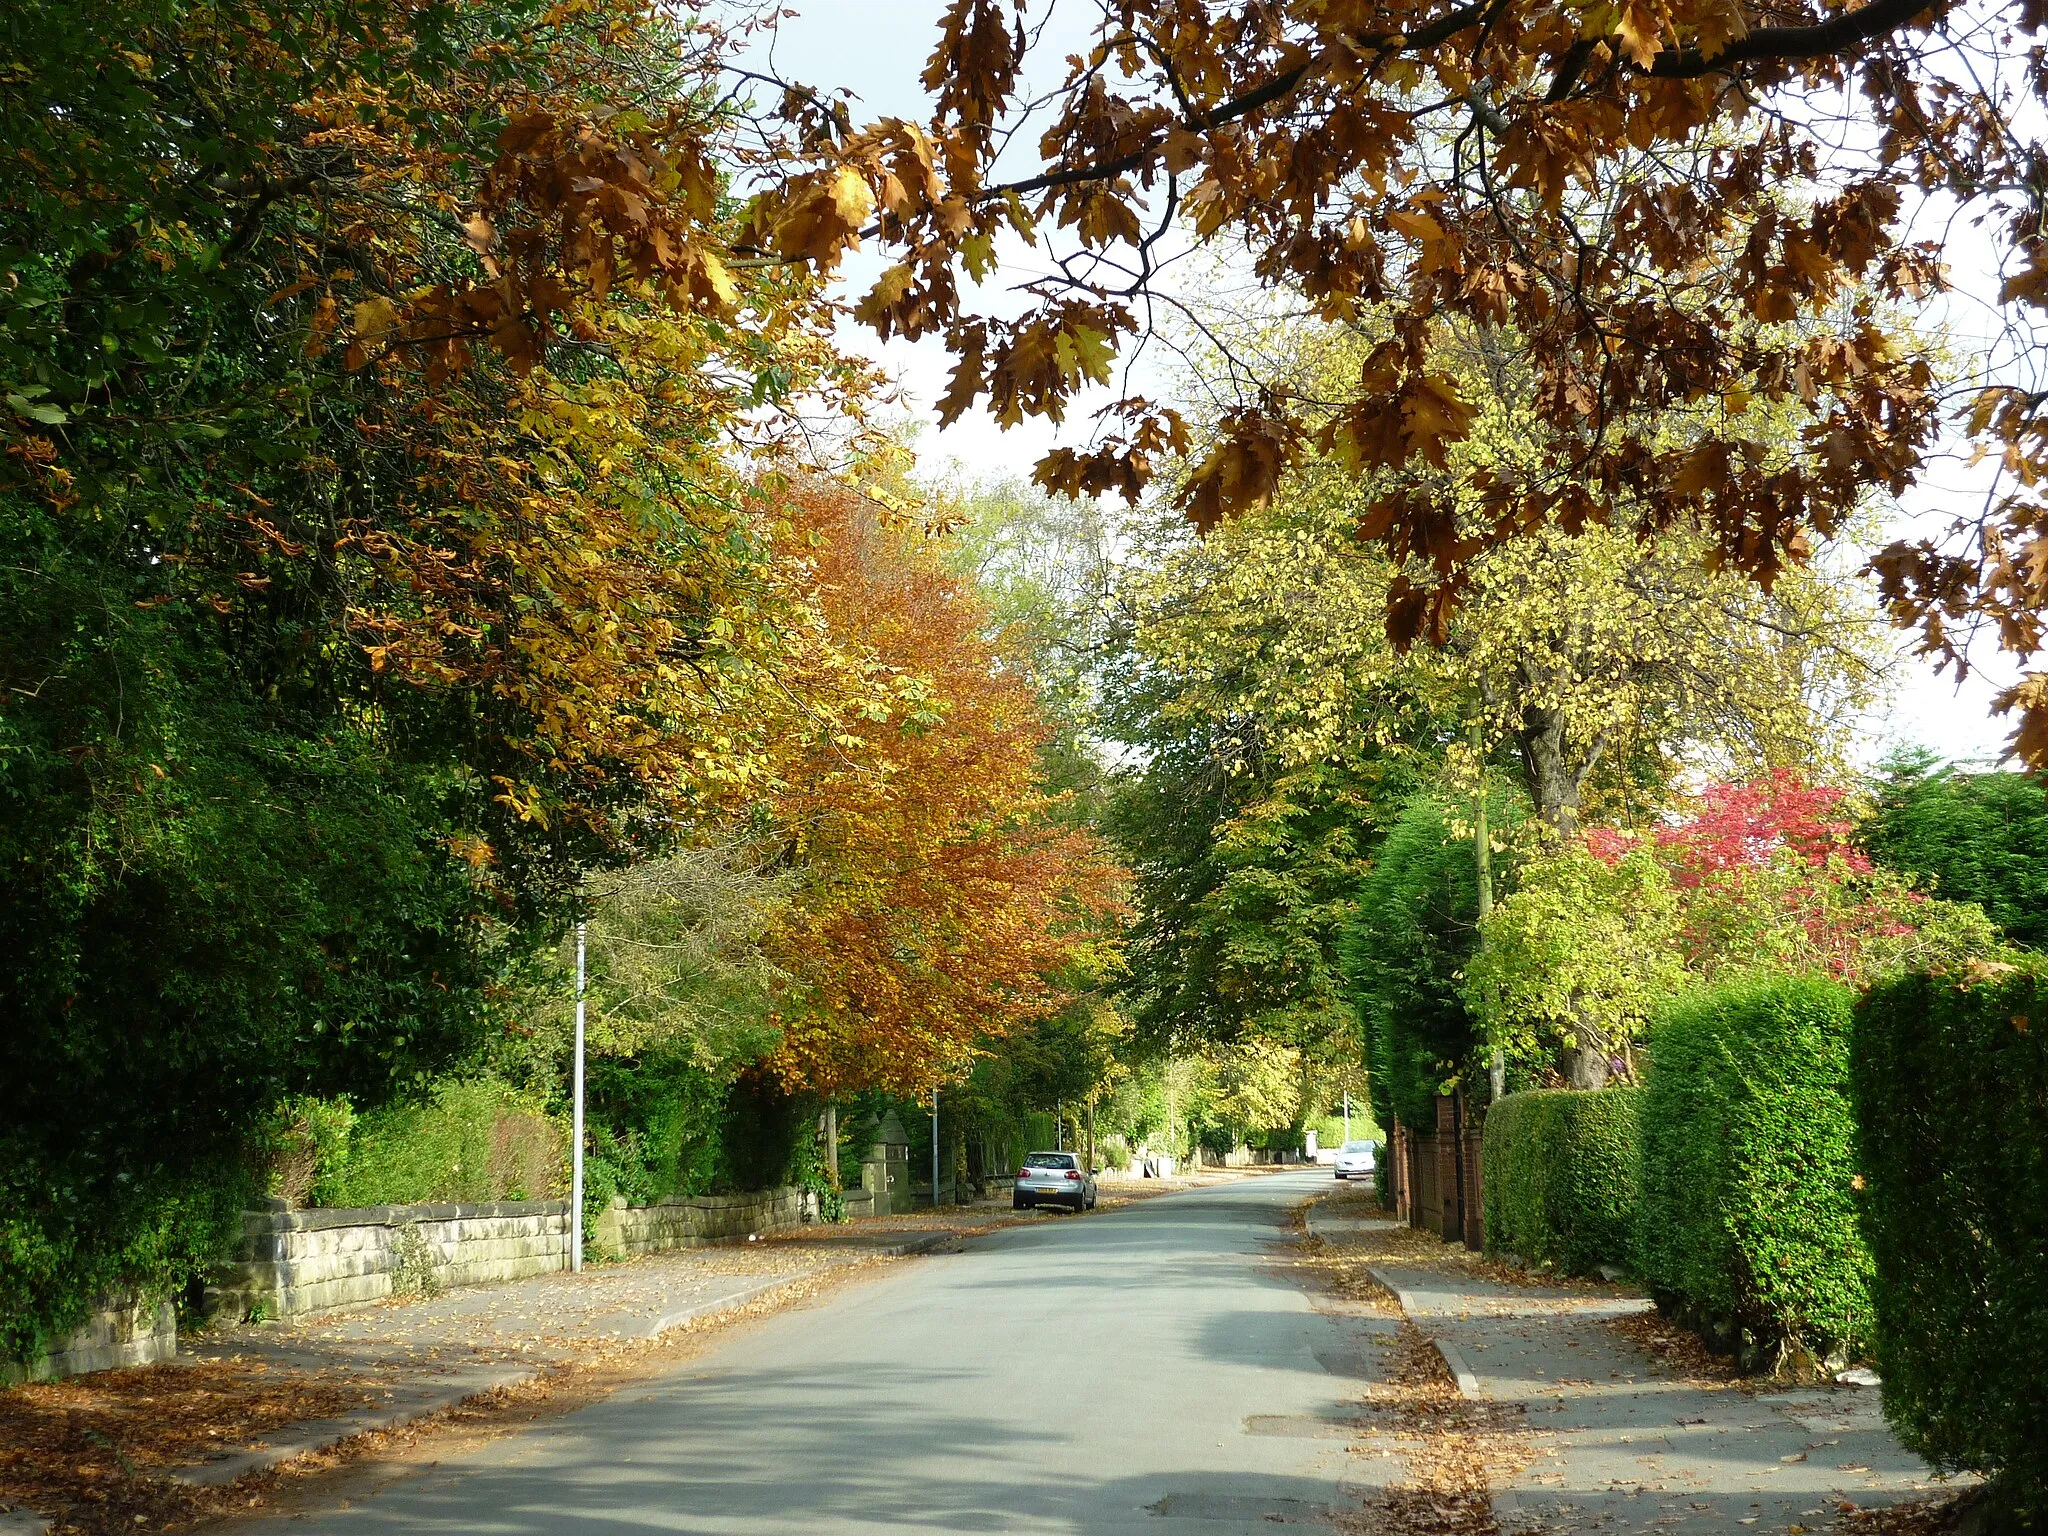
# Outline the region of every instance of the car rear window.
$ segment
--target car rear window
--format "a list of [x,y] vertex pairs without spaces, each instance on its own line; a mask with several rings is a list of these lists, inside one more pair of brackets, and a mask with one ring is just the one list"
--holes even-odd
[[1359,1153],[1371,1151],[1373,1144],[1368,1141],[1351,1141],[1344,1144],[1341,1150],[1346,1153]]
[[1045,1168],[1068,1169],[1077,1166],[1075,1154],[1034,1152],[1027,1155],[1024,1160],[1024,1166]]

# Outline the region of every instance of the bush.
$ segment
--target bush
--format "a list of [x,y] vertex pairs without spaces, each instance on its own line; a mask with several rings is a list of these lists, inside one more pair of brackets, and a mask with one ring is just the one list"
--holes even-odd
[[1912,750],[1887,761],[1874,815],[1862,831],[1869,853],[1893,868],[1923,877],[1942,898],[1976,904],[2014,941],[2034,949],[2048,948],[2048,785],[2034,775],[2022,773],[1963,773],[1938,765],[1933,753]]
[[540,1099],[489,1077],[440,1083],[422,1102],[397,1104],[356,1117],[338,1148],[338,1161],[318,1166],[308,1183],[324,1204],[346,1208],[416,1202],[559,1198],[567,1192],[567,1138],[563,1124],[548,1115]]
[[1886,1414],[1905,1442],[1943,1470],[1969,1469],[1997,1478],[2038,1523],[2048,1512],[2048,1227],[2048,961],[1962,985],[1924,974],[1896,978],[1873,989],[1857,1010],[1852,1057],[1866,1187],[1863,1226],[1874,1256],[1875,1343]]
[[[1476,868],[1469,833],[1459,831],[1451,808],[1426,795],[1411,800],[1379,849],[1373,868],[1358,890],[1356,921],[1340,941],[1350,988],[1363,1035],[1373,1115],[1378,1124],[1391,1128],[1396,1118],[1412,1128],[1434,1125],[1434,1098],[1470,1066],[1479,1042],[1475,1022],[1462,993],[1462,978],[1476,945],[1478,902]],[[1495,808],[1495,825],[1504,824],[1505,802]]]
[[1568,1272],[1589,1273],[1602,1263],[1627,1263],[1632,1245],[1636,1195],[1639,1089],[1616,1087],[1597,1091],[1537,1090],[1510,1094],[1495,1104],[1486,1116],[1483,1143],[1486,1242],[1490,1252],[1513,1252],[1534,1263],[1554,1264]]
[[346,1174],[349,1146],[355,1118],[353,1106],[347,1098],[324,1099],[299,1094],[280,1103],[262,1135],[266,1193],[296,1207],[330,1207],[339,1205],[337,1184]]
[[1664,1305],[1702,1324],[1722,1347],[1746,1345],[1752,1362],[1770,1347],[1798,1344],[1818,1359],[1835,1350],[1855,1351],[1869,1339],[1871,1261],[1857,1222],[1855,1132],[1847,1084],[1852,994],[1826,979],[1774,977],[1733,982],[1676,1002],[1652,1027],[1648,1076],[1641,1106],[1641,1169],[1635,1249],[1637,1273]]
[[1394,1187],[1389,1171],[1389,1141],[1381,1140],[1374,1143],[1374,1185],[1379,1204],[1383,1210],[1393,1210],[1395,1203]]

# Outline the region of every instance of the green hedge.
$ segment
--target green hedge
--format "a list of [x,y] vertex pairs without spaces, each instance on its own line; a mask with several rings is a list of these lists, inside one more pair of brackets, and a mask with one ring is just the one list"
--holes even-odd
[[1857,1011],[1852,1070],[1867,1179],[1863,1224],[1875,1258],[1876,1353],[1887,1415],[1905,1442],[1944,1470],[1966,1468],[1999,1478],[2038,1523],[2048,1524],[2048,1245],[2048,961],[2033,960],[2024,968],[1963,986],[1921,974],[1875,986]]
[[268,1133],[268,1189],[297,1205],[342,1208],[422,1202],[560,1198],[567,1190],[567,1127],[537,1096],[490,1077],[440,1080],[424,1097],[355,1115],[346,1099],[295,1098],[282,1106]]
[[1486,1240],[1489,1251],[1515,1253],[1534,1263],[1552,1263],[1569,1272],[1586,1273],[1603,1263],[1626,1264],[1630,1257],[1635,1217],[1638,1114],[1642,1090],[1617,1086],[1595,1092],[1540,1090],[1509,1094],[1494,1105],[1486,1117],[1483,1141]]
[[1770,977],[1735,982],[1676,1001],[1653,1026],[1641,1116],[1641,1175],[1635,1248],[1637,1273],[1663,1304],[1706,1326],[1715,1342],[1760,1353],[1782,1342],[1799,1344],[1820,1359],[1832,1350],[1854,1353],[1869,1340],[1871,1259],[1857,1226],[1855,1132],[1847,1076],[1852,994],[1826,978]]

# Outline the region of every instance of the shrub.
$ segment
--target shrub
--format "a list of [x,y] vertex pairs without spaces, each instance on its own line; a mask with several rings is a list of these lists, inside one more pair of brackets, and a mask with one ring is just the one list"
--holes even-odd
[[2048,785],[2035,775],[2022,773],[1966,773],[1938,765],[1934,754],[1913,749],[1885,763],[1886,779],[1879,785],[1876,811],[1862,833],[1868,851],[1888,866],[1922,877],[1944,898],[1977,904],[2013,941],[2034,949],[2048,948]]
[[1510,1094],[1495,1104],[1486,1117],[1483,1143],[1486,1240],[1489,1251],[1516,1253],[1534,1263],[1552,1263],[1569,1272],[1586,1273],[1603,1263],[1627,1263],[1631,1249],[1636,1202],[1639,1089],[1616,1087],[1590,1092],[1539,1090]]
[[347,1098],[323,1099],[309,1095],[296,1095],[280,1103],[262,1132],[262,1144],[266,1192],[296,1207],[337,1205],[338,1183],[345,1175],[355,1115]]
[[1648,1077],[1641,1106],[1641,1172],[1635,1247],[1637,1272],[1665,1306],[1745,1337],[1751,1350],[1796,1344],[1819,1356],[1860,1347],[1870,1334],[1870,1256],[1857,1227],[1854,1123],[1848,1091],[1848,1049],[1852,996],[1846,988],[1820,977],[1764,977],[1732,982],[1676,1002],[1652,1028]]
[[1381,1140],[1374,1144],[1374,1186],[1379,1205],[1385,1210],[1393,1210],[1395,1202],[1393,1182],[1389,1172],[1389,1141]]
[[396,1104],[355,1118],[340,1167],[323,1167],[314,1174],[313,1185],[331,1206],[354,1207],[417,1202],[560,1198],[567,1191],[567,1139],[562,1125],[548,1115],[540,1099],[489,1077],[441,1082],[422,1102]]
[[2037,961],[1962,985],[1926,974],[1897,978],[1874,988],[1857,1010],[1852,1057],[1866,1188],[1863,1225],[1874,1255],[1875,1344],[1887,1415],[1905,1442],[1943,1470],[1966,1468],[1996,1477],[2038,1523],[2048,1510],[2048,1216],[2048,962]]
[[[1435,1097],[1468,1066],[1477,1045],[1476,1022],[1462,993],[1462,977],[1476,946],[1478,899],[1475,861],[1469,831],[1461,831],[1451,808],[1426,795],[1411,800],[1379,849],[1373,868],[1358,890],[1357,918],[1340,943],[1363,1037],[1374,1119],[1381,1125],[1433,1126]],[[1495,807],[1495,825],[1504,824],[1507,802]]]

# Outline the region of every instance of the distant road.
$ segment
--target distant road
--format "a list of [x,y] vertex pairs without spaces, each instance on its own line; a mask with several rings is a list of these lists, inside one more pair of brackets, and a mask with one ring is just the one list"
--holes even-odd
[[1083,1219],[1050,1218],[969,1241],[963,1252],[904,1261],[880,1279],[733,1332],[678,1372],[388,1485],[350,1508],[235,1528],[366,1536],[394,1533],[488,1533],[493,1536],[625,1536],[629,1533],[832,1536],[908,1532],[1145,1533],[1149,1536],[1270,1536],[1277,1526],[1323,1526],[1345,1468],[1346,1438],[1334,1426],[1369,1368],[1359,1334],[1320,1314],[1269,1255],[1290,1204],[1331,1186],[1326,1172],[1271,1176],[1152,1200]]

